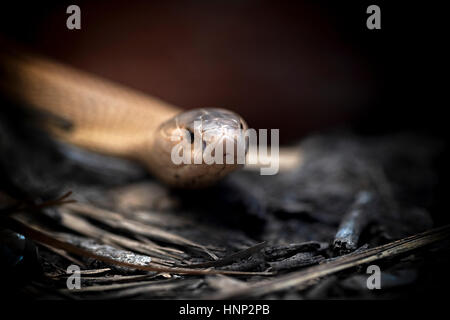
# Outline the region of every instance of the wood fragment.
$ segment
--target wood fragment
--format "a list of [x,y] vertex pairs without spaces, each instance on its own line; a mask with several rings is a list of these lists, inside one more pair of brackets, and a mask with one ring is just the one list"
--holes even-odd
[[262,275],[267,276],[275,274],[271,272],[244,272],[220,270],[206,269],[171,268],[154,265],[139,265],[113,259],[113,258],[98,255],[90,251],[58,239],[53,237],[49,234],[28,225],[23,221],[14,218],[9,220],[9,222],[11,229],[16,230],[22,234],[38,242],[46,244],[72,253],[80,256],[92,258],[109,264],[128,268],[146,271],[164,272],[176,274],[186,274],[197,275],[216,274],[239,275]]
[[134,234],[135,233],[171,243],[178,244],[187,245],[201,250],[215,260],[219,258],[204,246],[185,238],[162,229],[152,226],[143,224],[139,222],[128,219],[124,219],[123,216],[118,213],[98,208],[84,204],[77,203],[67,205],[66,208],[68,208],[76,213],[82,214],[115,228],[124,229]]
[[62,289],[61,292],[71,292],[75,293],[88,292],[96,292],[100,291],[100,292],[112,290],[116,290],[133,287],[139,286],[143,286],[163,284],[169,283],[174,280],[153,280],[151,281],[142,281],[134,282],[120,283],[116,283],[104,285],[100,285],[84,286],[79,289]]
[[147,273],[149,274],[139,275],[118,275],[103,277],[83,277],[82,279],[83,281],[87,281],[91,283],[107,283],[126,282],[131,280],[133,281],[144,280],[148,280],[153,279],[161,275],[162,274],[156,273]]
[[316,264],[325,259],[323,256],[319,255],[315,256],[310,252],[300,252],[290,257],[280,261],[273,262],[269,262],[269,264],[273,270],[279,271],[280,270],[293,269],[301,267],[310,266],[308,265]]
[[243,259],[248,257],[252,254],[258,252],[264,248],[266,244],[266,242],[262,242],[258,244],[230,255],[224,258],[214,261],[202,263],[192,264],[184,267],[194,268],[215,267],[219,267],[227,265],[238,260]]
[[154,296],[165,297],[171,297],[176,296],[176,294],[181,288],[185,288],[194,287],[200,285],[204,280],[186,280],[184,281],[177,281],[166,283],[154,284],[150,283],[147,285],[132,286],[131,288],[119,290],[111,290],[105,293],[100,296],[95,296],[87,297],[90,299],[116,299],[129,298],[150,293]]
[[357,195],[354,203],[342,220],[335,237],[333,244],[335,250],[342,254],[348,253],[355,250],[357,248],[359,239],[361,234],[364,229],[374,218],[373,216],[375,211],[379,210],[375,193],[370,191],[360,191]]
[[330,262],[321,264],[306,269],[302,271],[296,272],[270,280],[250,285],[246,288],[237,290],[226,294],[219,294],[213,297],[213,299],[227,299],[247,297],[258,297],[292,287],[301,285],[309,281],[318,279],[343,270],[389,257],[394,257],[402,253],[410,251],[442,240],[450,236],[450,224],[440,228],[434,229],[367,250],[361,252],[357,254],[343,255]]
[[105,273],[111,271],[111,268],[99,268],[101,269],[96,269],[80,270],[80,274],[83,275],[96,275]]
[[267,260],[271,261],[286,257],[301,252],[306,252],[310,251],[315,252],[320,249],[325,249],[327,246],[327,244],[314,241],[307,241],[309,242],[287,244],[289,245],[268,247],[264,249],[264,255]]
[[262,254],[256,254],[251,256],[247,259],[233,263],[222,268],[222,270],[244,271],[253,270],[262,270],[267,269],[265,260]]
[[55,253],[69,261],[76,264],[81,267],[86,267],[84,263],[77,259],[73,257],[68,254],[63,250],[58,249],[47,245],[45,244],[40,244],[43,246],[47,249]]
[[164,252],[156,251],[152,247],[137,241],[123,237],[117,234],[114,234],[99,228],[89,223],[85,220],[81,218],[66,212],[62,212],[60,223],[64,226],[88,237],[99,240],[104,243],[110,245],[120,248],[124,248],[145,254],[151,257],[154,263],[165,265],[170,265],[177,262],[179,262],[172,257],[164,254]]

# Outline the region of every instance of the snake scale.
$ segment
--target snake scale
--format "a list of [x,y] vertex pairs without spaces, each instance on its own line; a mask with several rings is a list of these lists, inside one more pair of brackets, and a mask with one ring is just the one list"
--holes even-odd
[[[171,159],[171,151],[177,142],[172,139],[182,128],[203,136],[207,130],[209,139],[203,139],[204,146],[217,144],[232,139],[238,131],[247,128],[245,121],[238,115],[225,109],[209,108],[183,111],[172,105],[129,88],[42,57],[20,50],[14,49],[0,53],[0,88],[7,97],[28,107],[64,120],[71,124],[70,129],[63,128],[47,120],[44,126],[51,134],[65,142],[99,153],[130,159],[141,163],[155,176],[171,186],[189,188],[208,186],[242,165],[236,163],[232,164],[193,164],[175,164]],[[194,127],[194,121],[202,121],[202,128]],[[189,156],[194,159],[194,150]]]

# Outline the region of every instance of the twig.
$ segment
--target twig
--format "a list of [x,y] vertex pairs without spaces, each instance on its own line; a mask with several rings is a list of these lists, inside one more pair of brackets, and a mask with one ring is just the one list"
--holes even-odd
[[180,236],[156,227],[147,225],[128,219],[125,220],[119,213],[94,207],[86,204],[76,203],[78,204],[72,204],[65,206],[72,212],[87,216],[109,226],[122,229],[133,233],[134,234],[139,234],[161,240],[167,242],[182,245],[187,245],[201,250],[215,260],[218,260],[218,257],[204,246]]
[[52,246],[80,256],[92,258],[109,264],[138,270],[160,272],[166,273],[198,275],[217,274],[240,275],[274,275],[270,272],[247,272],[229,271],[205,269],[197,269],[199,270],[184,268],[174,268],[151,265],[138,265],[116,260],[109,257],[102,256],[95,254],[88,250],[83,249],[71,244],[55,238],[44,232],[29,226],[23,222],[14,217],[8,221],[12,229],[38,242]]
[[307,241],[309,242],[296,243],[292,243],[287,245],[268,247],[263,250],[264,255],[267,260],[271,261],[290,256],[300,252],[317,252],[315,251],[326,249],[328,245],[327,243],[322,243],[314,241]]
[[342,254],[348,253],[355,250],[357,247],[360,236],[365,227],[373,220],[373,211],[378,209],[378,206],[374,205],[376,201],[374,192],[366,191],[362,191],[357,194],[355,202],[347,214],[344,216],[336,234],[333,244],[335,250]]
[[281,270],[297,268],[306,266],[316,264],[325,259],[323,256],[319,255],[314,256],[312,252],[300,252],[290,257],[280,261],[273,262],[269,262],[269,264],[273,270]]
[[261,242],[261,243],[246,249],[240,251],[218,260],[209,262],[195,264],[191,264],[183,267],[192,268],[216,267],[224,266],[229,264],[235,261],[246,258],[247,257],[254,253],[258,252],[266,246],[266,242]]
[[72,191],[69,191],[64,194],[58,198],[37,204],[31,201],[27,200],[21,200],[13,199],[17,202],[13,205],[0,211],[1,213],[6,215],[21,211],[30,210],[37,210],[50,207],[59,206],[65,204],[75,203],[76,201],[72,199],[67,199],[72,193]]
[[[450,224],[446,226],[428,231],[399,240],[354,254],[344,255],[330,262],[311,267],[302,271],[297,272],[286,275],[273,280],[263,281],[235,291],[217,295],[212,299],[228,299],[242,297],[253,297],[260,296],[286,289],[295,286],[299,286],[304,284],[309,281],[317,279],[340,271],[371,262],[389,257],[393,257],[405,252],[407,252],[447,238],[450,234]],[[211,299],[211,295],[207,298]]]

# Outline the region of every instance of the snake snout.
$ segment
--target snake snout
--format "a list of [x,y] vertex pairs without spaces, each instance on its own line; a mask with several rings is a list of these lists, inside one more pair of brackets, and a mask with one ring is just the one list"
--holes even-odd
[[[244,120],[237,114],[227,110],[210,108],[212,109],[196,109],[183,112],[166,122],[160,127],[162,136],[155,141],[161,157],[171,157],[176,149],[175,156],[178,162],[169,164],[170,171],[169,175],[165,175],[165,180],[169,180],[171,184],[183,186],[198,187],[209,185],[234,170],[242,166],[245,162],[245,157],[248,147],[248,140],[245,134],[247,126]],[[162,171],[156,173],[162,176]],[[167,163],[172,159],[166,159]]]

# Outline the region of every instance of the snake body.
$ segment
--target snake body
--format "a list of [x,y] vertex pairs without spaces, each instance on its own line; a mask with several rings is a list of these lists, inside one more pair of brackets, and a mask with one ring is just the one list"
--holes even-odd
[[209,140],[203,140],[204,144],[213,145],[231,139],[240,130],[247,128],[245,121],[235,113],[224,109],[196,109],[183,112],[179,108],[152,97],[109,81],[38,56],[16,51],[12,54],[0,54],[0,89],[10,98],[34,109],[67,121],[71,124],[70,130],[48,122],[46,128],[60,140],[100,153],[132,159],[141,163],[154,175],[167,184],[178,187],[202,187],[213,183],[242,165],[236,164],[192,164],[176,164],[171,161],[171,152],[176,142],[173,138],[181,128],[194,132],[194,121],[201,120],[204,124],[199,134],[203,135],[206,131],[214,133]]

